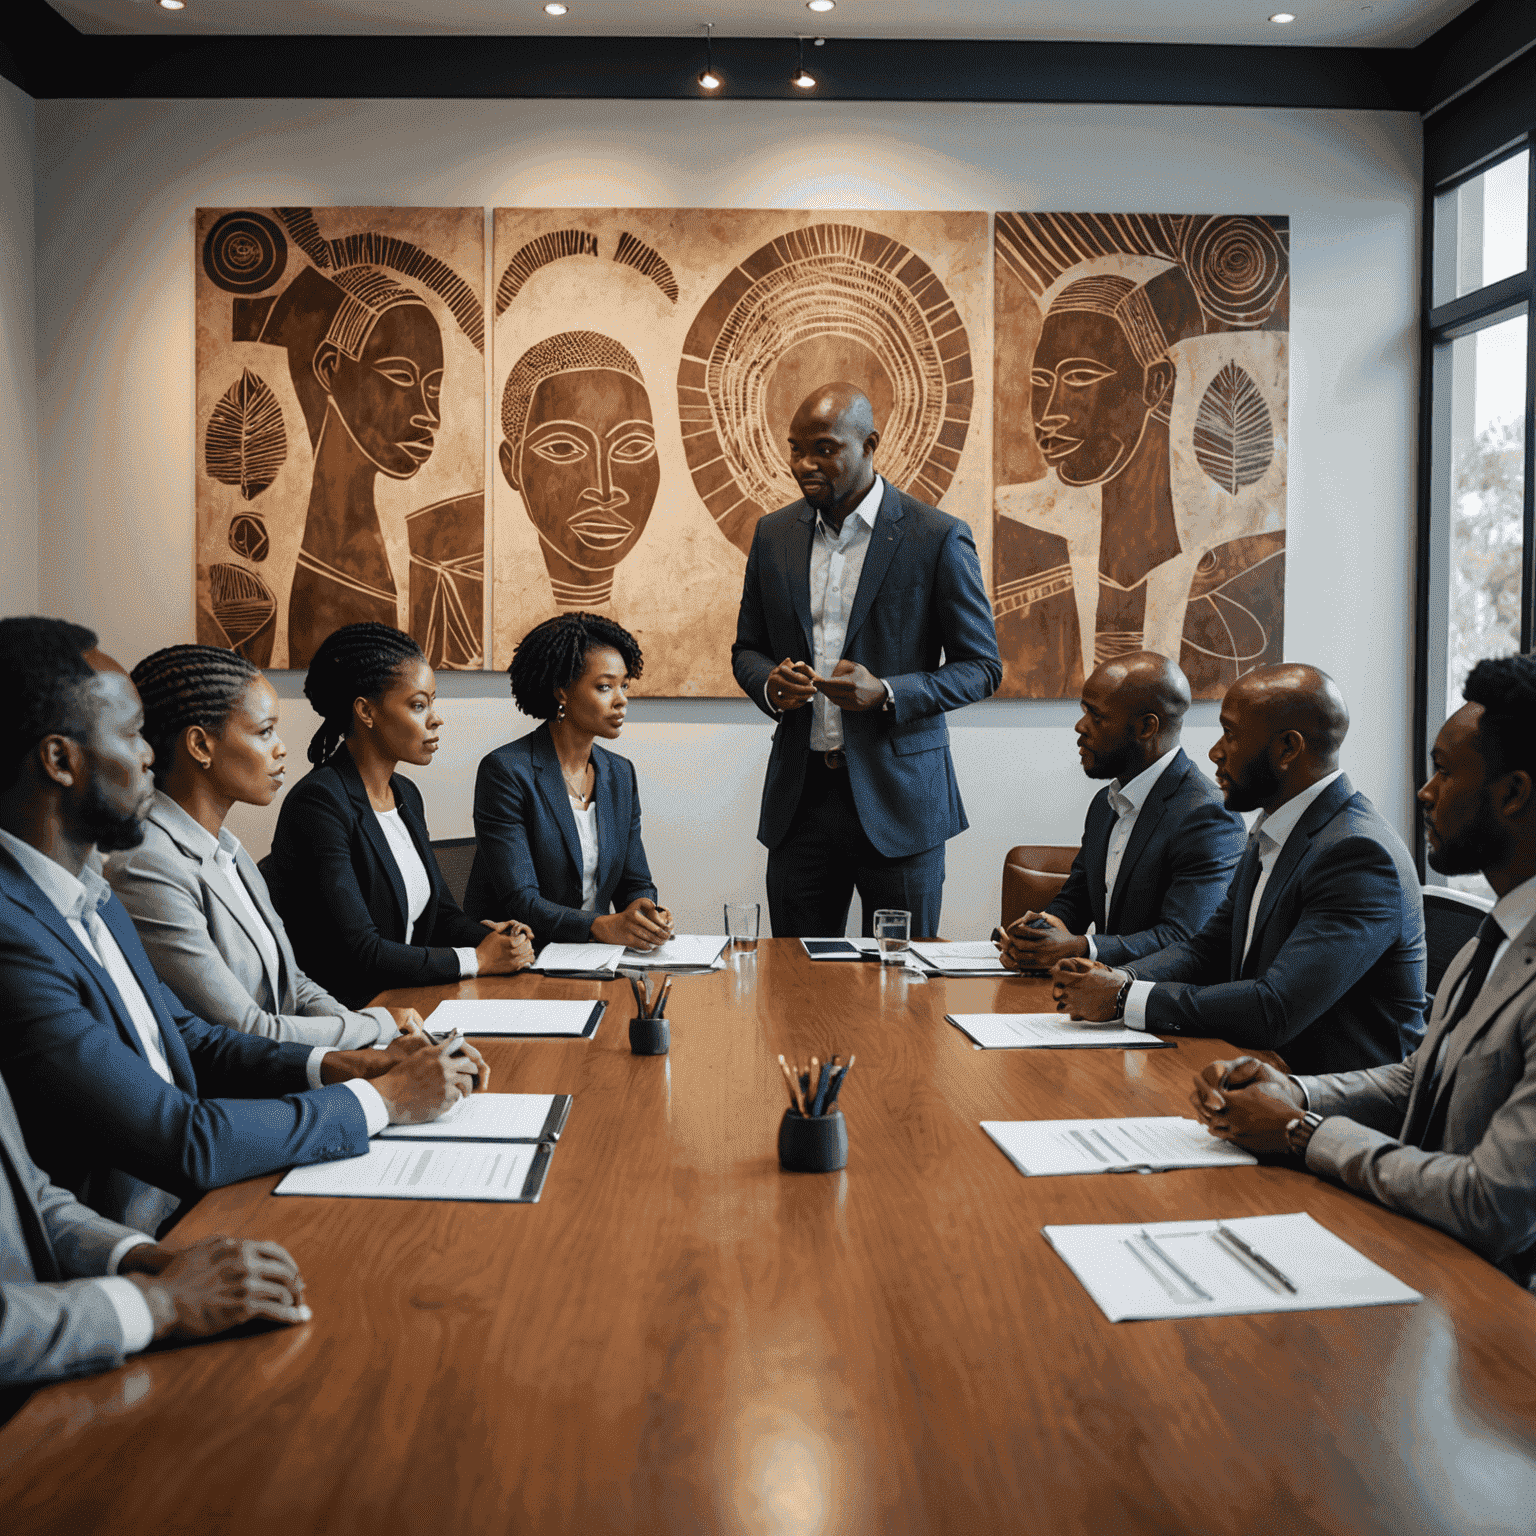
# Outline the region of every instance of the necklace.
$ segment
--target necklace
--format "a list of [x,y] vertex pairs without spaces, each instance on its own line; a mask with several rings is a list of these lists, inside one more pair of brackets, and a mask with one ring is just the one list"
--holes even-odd
[[573,783],[572,776],[561,767],[561,771],[572,797],[584,802],[587,798],[584,788],[587,772],[590,766],[590,762],[581,770]]

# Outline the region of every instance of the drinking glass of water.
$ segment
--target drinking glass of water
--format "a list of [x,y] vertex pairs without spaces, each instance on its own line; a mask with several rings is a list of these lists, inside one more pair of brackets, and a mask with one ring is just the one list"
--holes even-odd
[[877,941],[882,965],[904,966],[910,939],[911,915],[909,911],[894,909],[881,909],[874,912],[873,923],[874,935]]

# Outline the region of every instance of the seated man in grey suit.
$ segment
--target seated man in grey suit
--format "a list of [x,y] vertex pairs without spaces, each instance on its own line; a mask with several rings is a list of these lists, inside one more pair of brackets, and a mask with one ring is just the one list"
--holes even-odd
[[257,1318],[292,1323],[308,1321],[312,1314],[302,1300],[304,1285],[293,1259],[276,1243],[212,1237],[179,1251],[157,1244],[142,1233],[99,1216],[49,1181],[28,1155],[9,1094],[0,1081],[0,1386],[13,1387],[114,1368],[156,1339],[205,1337]]
[[1221,708],[1222,735],[1210,752],[1229,810],[1263,809],[1225,898],[1205,926],[1191,938],[1115,970],[1084,958],[1061,961],[1055,969],[1057,1006],[1078,1018],[1105,1020],[1122,1016],[1129,1027],[1166,1035],[1214,1036],[1245,1046],[1280,1052],[1297,1071],[1345,1070],[1397,1062],[1422,1038],[1426,955],[1421,894],[1415,869],[1401,839],[1338,768],[1338,753],[1349,725],[1344,699],[1330,677],[1309,665],[1285,664],[1250,671],[1229,688]]
[[1085,956],[1114,966],[1160,950],[1195,934],[1221,903],[1247,836],[1241,818],[1223,806],[1220,789],[1193,765],[1180,747],[1181,724],[1192,700],[1187,679],[1177,664],[1154,651],[1123,656],[1098,667],[1083,686],[1081,716],[1075,727],[1083,769],[1088,778],[1112,781],[1089,804],[1081,847],[1062,890],[1041,912],[1027,912],[1007,929],[1001,953],[1004,964],[1015,969],[1047,969],[1064,958]]
[[1463,689],[1467,702],[1441,729],[1433,753],[1434,774],[1418,795],[1426,813],[1430,867],[1449,876],[1481,870],[1499,899],[1478,934],[1451,963],[1439,989],[1422,1046],[1404,1062],[1355,1072],[1291,1078],[1251,1058],[1212,1062],[1196,1079],[1191,1103],[1214,1134],[1260,1153],[1293,1153],[1313,1171],[1460,1238],[1527,1288],[1536,1289],[1536,658],[1526,655],[1479,662]]

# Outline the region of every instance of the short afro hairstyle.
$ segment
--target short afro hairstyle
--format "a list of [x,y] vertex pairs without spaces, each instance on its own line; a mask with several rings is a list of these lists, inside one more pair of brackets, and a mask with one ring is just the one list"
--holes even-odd
[[588,612],[567,612],[545,622],[530,631],[517,646],[508,672],[513,699],[522,713],[534,719],[553,720],[560,709],[554,690],[571,684],[583,674],[591,650],[608,646],[619,653],[631,679],[640,677],[643,665],[642,649],[630,633],[611,619]]
[[1479,661],[1470,672],[1463,689],[1464,699],[1483,708],[1477,734],[1477,745],[1491,779],[1522,769],[1536,781],[1536,656],[1522,654]]
[[143,734],[155,753],[154,776],[162,788],[173,766],[177,747],[187,729],[197,725],[218,735],[253,681],[261,676],[259,669],[242,655],[226,649],[198,644],[180,644],[154,652],[135,667],[131,675],[146,711]]
[[0,789],[10,789],[16,782],[24,760],[45,738],[57,734],[79,739],[90,729],[90,714],[82,693],[97,673],[83,657],[99,643],[97,635],[86,627],[56,618],[29,616],[0,619],[0,673],[10,678],[13,702],[0,726]]
[[311,764],[323,765],[340,749],[351,729],[353,701],[359,697],[377,700],[388,690],[405,662],[425,659],[419,644],[406,633],[373,620],[346,625],[330,634],[318,647],[309,664],[303,691],[323,723],[310,740],[307,756]]

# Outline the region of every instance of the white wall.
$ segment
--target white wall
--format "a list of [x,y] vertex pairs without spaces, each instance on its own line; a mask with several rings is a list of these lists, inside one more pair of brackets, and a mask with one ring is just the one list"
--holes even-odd
[[[1421,133],[1411,114],[1113,107],[599,102],[47,102],[37,109],[39,428],[43,517],[42,608],[94,624],[125,663],[193,633],[193,209],[246,204],[608,205],[1284,212],[1292,217],[1293,285],[1287,655],[1321,664],[1339,678],[1355,714],[1346,760],[1357,782],[1407,832]],[[768,725],[746,701],[641,701],[633,705],[623,747],[640,768],[649,851],[662,893],[689,927],[718,924],[721,900],[761,891],[765,852],[753,841]],[[950,845],[945,932],[983,935],[996,915],[1001,853],[1015,841],[1076,842],[1090,789],[1075,764],[1070,703],[991,702],[952,719],[956,763],[973,826]],[[421,779],[434,836],[468,835],[473,768],[484,751],[527,727],[513,715],[502,676],[444,678],[445,752]],[[280,680],[290,743],[298,760],[313,723],[292,676]],[[1214,737],[1215,705],[1198,705],[1185,742],[1201,758]],[[271,816],[243,815],[237,827],[258,853],[265,848]]]
[[0,615],[34,610],[38,599],[38,513],[34,253],[34,106],[30,97],[6,80],[0,78]]

